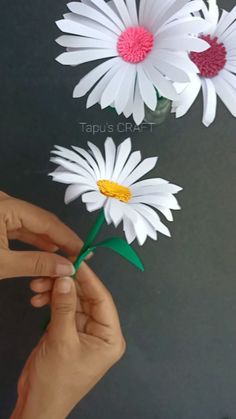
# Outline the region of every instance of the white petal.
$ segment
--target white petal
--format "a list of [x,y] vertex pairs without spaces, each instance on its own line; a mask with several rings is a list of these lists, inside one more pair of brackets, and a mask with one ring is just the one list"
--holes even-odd
[[115,160],[116,156],[116,147],[113,140],[110,137],[106,139],[105,144],[105,164],[106,168],[105,177],[107,179],[111,179],[114,167]]
[[114,75],[107,85],[101,97],[101,105],[102,109],[106,108],[106,107],[111,105],[114,101],[120,88],[122,85],[124,78],[128,76],[129,71],[128,66],[125,62],[121,67]]
[[150,195],[138,197],[133,197],[130,203],[142,203],[147,204],[154,207],[157,205],[166,207],[170,209],[177,210],[181,209],[175,197],[171,194],[157,194],[155,195]]
[[130,89],[128,100],[123,111],[124,114],[126,118],[130,117],[133,112],[134,104],[134,97],[136,85],[136,65],[134,65],[135,69],[135,73],[133,79]]
[[231,85],[233,89],[236,89],[236,76],[230,72],[226,70],[222,70],[220,73],[220,75],[225,81]]
[[130,17],[132,21],[132,25],[137,26],[138,26],[138,18],[137,9],[136,0],[126,0],[126,4],[129,12]]
[[187,75],[186,71],[183,71],[183,70],[176,67],[175,64],[171,64],[166,61],[161,59],[158,55],[158,53],[154,56],[156,57],[155,62],[155,66],[162,74],[166,76],[171,80],[177,82],[187,82],[189,81],[189,77]]
[[87,176],[88,179],[93,182],[95,181],[95,174],[93,170],[90,171],[74,163],[72,163],[68,161],[58,157],[54,157],[50,159],[51,162],[63,167],[69,171],[80,175]]
[[136,233],[133,224],[128,217],[124,215],[123,225],[123,229],[126,237],[127,242],[130,244],[135,240],[136,236]]
[[113,2],[116,6],[117,10],[120,15],[123,22],[126,27],[132,26],[132,21],[129,12],[125,3],[124,0],[113,0]]
[[92,7],[90,7],[82,3],[76,2],[72,2],[67,4],[68,7],[72,12],[82,16],[84,16],[97,22],[106,27],[115,33],[119,36],[121,34],[121,30],[109,19],[101,13]]
[[[129,99],[132,94],[134,90],[135,81],[136,77],[136,65],[130,65],[128,70],[127,75],[123,80],[122,85],[121,85],[116,97],[115,102],[115,108],[118,114],[122,113],[126,107],[128,103]],[[133,99],[132,102],[133,104]]]
[[89,166],[86,161],[83,160],[78,154],[71,150],[64,147],[59,146],[55,146],[56,150],[53,150],[51,153],[63,158],[71,160],[71,161],[76,163],[80,166],[84,167],[87,171],[89,168]]
[[[192,13],[202,10],[205,5],[202,0],[194,0],[190,2],[189,2],[183,7],[174,14],[171,16],[170,20],[178,19],[186,16]],[[169,21],[165,22],[168,23],[168,22]]]
[[148,2],[145,0],[140,0],[139,9],[139,21],[140,25],[145,25],[145,10],[148,6]]
[[[78,16],[77,14],[73,13],[70,12],[63,15],[65,20],[71,21],[84,28],[88,27],[90,31],[91,29],[100,33],[100,36],[95,37],[93,36],[88,35],[88,37],[98,39],[114,41],[117,41],[117,35],[108,29],[97,22],[83,16]],[[86,37],[86,33],[84,33],[83,36]],[[83,28],[83,32],[85,32],[84,30]]]
[[112,220],[110,216],[110,205],[112,201],[111,199],[107,199],[104,205],[104,213],[107,224],[110,225],[112,222]]
[[156,205],[155,204],[155,208],[161,212],[165,217],[168,221],[173,222],[173,217],[172,213],[170,209],[162,206]]
[[207,19],[211,24],[212,26],[212,30],[216,28],[219,20],[220,12],[218,5],[217,5],[215,0],[214,1],[210,0],[209,3],[209,11]]
[[102,76],[107,73],[107,71],[119,62],[120,58],[116,57],[110,59],[99,65],[87,74],[86,75],[86,76],[82,78],[75,88],[73,93],[73,97],[81,97],[85,95],[97,82]]
[[147,236],[147,231],[144,223],[143,222],[143,218],[129,205],[125,204],[122,205],[126,205],[125,210],[126,217],[129,219],[132,224],[136,234],[139,245],[142,246],[146,240]]
[[91,107],[92,106],[96,103],[99,103],[101,99],[101,97],[107,85],[120,68],[120,62],[122,61],[119,61],[119,63],[110,68],[110,69],[105,75],[97,84],[88,97],[87,104],[87,108]]
[[103,40],[91,38],[87,38],[73,35],[63,35],[56,39],[57,43],[62,46],[68,48],[86,48],[111,49],[115,49],[116,45],[116,42],[112,40]]
[[162,27],[158,29],[156,33],[157,39],[162,39],[165,37],[170,37],[184,35],[188,36],[188,34],[198,34],[205,31],[205,30],[209,29],[209,23],[204,20],[204,19],[196,17],[185,17],[187,18],[179,19],[175,20],[167,25],[163,25]]
[[121,222],[123,218],[124,214],[124,208],[121,203],[121,202],[116,199],[112,198],[109,199],[110,203],[109,210],[109,215],[115,227],[117,228]]
[[214,78],[214,82],[217,94],[218,94],[222,101],[234,117],[236,117],[236,91],[232,89],[232,87],[219,75]]
[[144,102],[143,101],[140,91],[139,85],[140,84],[136,83],[134,94],[133,109],[133,118],[136,124],[139,125],[143,122],[145,114]]
[[158,157],[154,157],[152,158],[148,158],[142,161],[139,165],[129,176],[125,178],[123,182],[124,186],[129,186],[136,182],[137,180],[141,178],[146,174],[152,170],[156,165],[158,159],[156,158]]
[[[185,37],[181,36],[175,37],[177,36],[169,36],[171,37],[166,37],[157,41],[157,49],[161,48],[162,49],[166,48],[172,50],[191,51],[202,52],[208,49],[209,48],[209,44],[205,41],[202,39],[192,36]],[[173,63],[174,65],[174,60]]]
[[104,0],[91,0],[95,5],[96,6],[102,10],[110,19],[112,19],[115,24],[123,31],[125,30],[125,27],[123,23],[119,17],[118,16]]
[[130,154],[131,150],[131,142],[130,138],[128,138],[119,145],[117,151],[117,155],[115,164],[114,169],[111,180],[116,181],[122,170]]
[[149,195],[157,193],[167,193],[176,194],[182,190],[182,188],[176,185],[170,184],[171,183],[166,183],[164,184],[157,185],[142,187],[144,186],[137,186],[137,184],[134,184],[136,185],[130,187],[131,191],[133,196],[136,196]]
[[137,72],[139,87],[142,99],[150,109],[154,111],[156,109],[157,105],[157,94],[155,89],[149,78],[147,76],[142,66],[143,65],[138,65],[137,68]]
[[230,72],[235,73],[236,73],[236,62],[235,64],[231,62],[227,62],[225,66],[225,69]]
[[139,239],[139,244],[142,246],[145,242],[147,237],[149,237],[156,241],[157,239],[157,233],[155,229],[153,227],[148,221],[148,220],[141,215],[141,218],[143,227],[142,227],[145,232],[145,236],[143,238],[141,242]]
[[165,0],[165,2],[162,1],[164,0],[156,0],[152,5],[149,12],[148,16],[149,20],[149,25],[148,25],[151,31],[154,32],[158,29],[157,28],[161,26],[160,23],[161,22],[164,15],[170,6],[173,2],[173,0]]
[[106,173],[105,162],[101,152],[97,146],[90,142],[88,142],[88,145],[92,152],[97,162],[100,172],[101,179],[104,179]]
[[86,207],[89,212],[97,211],[98,210],[104,206],[106,199],[106,197],[101,195],[99,195],[96,200],[97,201],[86,203]]
[[117,38],[115,34],[111,34],[113,33],[111,31],[109,35],[108,34],[101,31],[93,28],[92,25],[88,26],[84,25],[81,23],[79,24],[78,22],[67,19],[63,19],[56,22],[56,23],[59,29],[63,32],[76,35],[84,36],[97,39],[105,40],[109,39],[112,40],[116,40]]
[[143,188],[153,186],[157,186],[165,184],[169,184],[169,182],[161,178],[150,178],[134,183],[131,187],[132,191],[134,191],[134,192],[139,188]]
[[64,172],[59,173],[59,172],[55,174],[55,171],[53,175],[53,180],[60,183],[69,184],[83,184],[88,183],[88,181],[87,177],[74,174],[66,172],[62,173]]
[[[167,51],[161,49],[157,51],[158,58],[159,57],[169,63],[182,70],[186,73],[191,73],[195,74],[195,73],[199,72],[198,68],[190,59],[187,53],[184,52],[180,54],[178,52],[174,51]],[[154,65],[155,67],[155,62]]]
[[63,53],[56,58],[57,59],[55,60],[64,65],[79,65],[88,62],[98,60],[104,58],[108,58],[117,56],[118,54],[116,49],[88,49],[90,50],[80,51],[72,51]]
[[160,17],[158,18],[157,23],[158,26],[156,27],[160,27],[167,22],[171,21],[169,22],[175,21],[175,14],[185,6],[189,1],[190,0],[167,0],[169,1],[165,1],[166,5],[165,9],[162,12]]
[[203,77],[202,81],[203,101],[204,107],[203,118],[203,122],[206,127],[209,127],[214,120],[216,115],[217,99],[217,97],[215,87],[213,83],[210,78],[206,78],[205,80]]
[[72,184],[66,189],[65,198],[65,203],[68,204],[73,201],[75,200],[83,194],[83,193],[88,191],[92,188],[87,185]]
[[100,171],[98,166],[96,162],[90,154],[85,150],[81,148],[76,146],[72,146],[72,148],[76,150],[77,152],[78,153],[82,155],[87,161],[91,167],[92,168],[92,172],[96,175],[94,176],[96,180],[100,178]]
[[147,59],[143,64],[146,72],[149,76],[159,93],[161,95],[171,100],[175,100],[179,98],[176,91],[173,86],[173,84],[168,80],[153,66],[151,62]]
[[185,90],[180,94],[179,99],[178,101],[174,102],[174,106],[176,106],[176,116],[177,118],[181,117],[186,114],[194,102],[198,95],[201,88],[201,80],[199,76],[196,76],[189,84]]
[[235,22],[230,26],[229,26],[227,30],[220,36],[219,41],[224,43],[231,39],[234,35],[235,37],[236,31],[236,22]]
[[152,227],[153,228],[163,234],[169,237],[171,236],[170,233],[169,229],[161,222],[160,218],[156,212],[151,208],[143,204],[136,204],[132,206],[146,219],[146,220]]
[[141,155],[140,151],[136,151],[131,154],[123,169],[118,177],[117,182],[121,184],[123,183],[123,182],[130,174],[140,162],[141,160]]
[[141,15],[140,18],[140,25],[142,25],[152,31],[152,27],[151,23],[153,19],[153,16],[160,13],[161,9],[162,0],[149,0],[149,2],[146,2],[147,8],[146,6],[141,20]]
[[236,18],[236,6],[235,6],[230,13],[227,13],[218,25],[218,26],[215,32],[215,36],[216,36],[220,37],[225,31],[234,21]]
[[[98,191],[91,191],[93,192],[88,192],[83,194],[82,198],[82,202],[85,203],[94,203],[98,200],[100,199],[101,195],[102,194]],[[103,194],[102,196],[104,196]]]

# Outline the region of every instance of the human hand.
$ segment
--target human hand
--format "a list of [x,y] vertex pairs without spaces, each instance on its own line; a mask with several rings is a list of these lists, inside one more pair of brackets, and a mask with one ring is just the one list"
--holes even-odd
[[[0,279],[26,276],[49,277],[69,276],[73,274],[74,270],[72,263],[65,258],[52,253],[60,249],[70,256],[78,255],[82,246],[82,242],[74,232],[66,226],[54,215],[29,203],[13,198],[0,191]],[[13,251],[9,249],[9,240],[20,240],[34,246],[42,251],[29,252],[21,251]]]
[[42,295],[41,304],[35,303],[36,297],[32,298],[32,304],[38,307],[51,303],[52,307],[52,317],[47,331],[28,359],[21,375],[18,385],[18,401],[11,419],[64,419],[78,402],[87,394],[104,375],[121,357],[125,350],[125,343],[122,333],[116,308],[109,292],[98,278],[86,265],[82,264],[75,282],[70,278],[32,280],[31,288]]

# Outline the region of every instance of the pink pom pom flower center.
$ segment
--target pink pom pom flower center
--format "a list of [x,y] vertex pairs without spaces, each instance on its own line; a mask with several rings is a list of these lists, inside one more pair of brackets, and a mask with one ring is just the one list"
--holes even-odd
[[205,51],[199,53],[197,52],[191,52],[190,55],[191,60],[196,64],[199,69],[201,76],[207,78],[211,78],[217,76],[222,69],[224,68],[227,61],[227,52],[225,47],[223,43],[219,43],[217,37],[213,38],[209,35],[205,36],[201,36],[201,38],[209,43],[210,47]]
[[144,61],[148,54],[152,51],[154,44],[154,35],[144,27],[140,26],[135,27],[130,27],[123,32],[119,37],[117,46],[118,52],[121,58],[125,61],[134,64]]

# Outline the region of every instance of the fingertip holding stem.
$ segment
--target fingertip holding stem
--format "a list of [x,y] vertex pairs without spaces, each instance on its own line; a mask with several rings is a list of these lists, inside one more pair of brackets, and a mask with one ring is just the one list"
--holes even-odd
[[58,278],[56,284],[56,292],[59,294],[69,294],[71,291],[73,282],[71,277],[65,277],[63,278]]

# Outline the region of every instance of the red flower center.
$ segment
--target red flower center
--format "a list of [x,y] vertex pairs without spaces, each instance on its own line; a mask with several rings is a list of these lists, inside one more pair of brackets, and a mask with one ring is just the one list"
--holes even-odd
[[201,36],[201,39],[205,40],[210,44],[210,48],[205,51],[199,53],[197,52],[191,52],[190,55],[191,60],[196,64],[200,71],[200,73],[203,77],[210,78],[217,76],[221,70],[225,67],[226,62],[227,52],[225,47],[223,43],[218,43],[218,37],[213,38],[209,35],[205,36]]
[[119,37],[117,46],[118,52],[121,57],[125,61],[131,63],[138,63],[143,61],[151,51],[154,45],[154,35],[145,28],[141,26],[139,27],[130,27],[123,32]]

